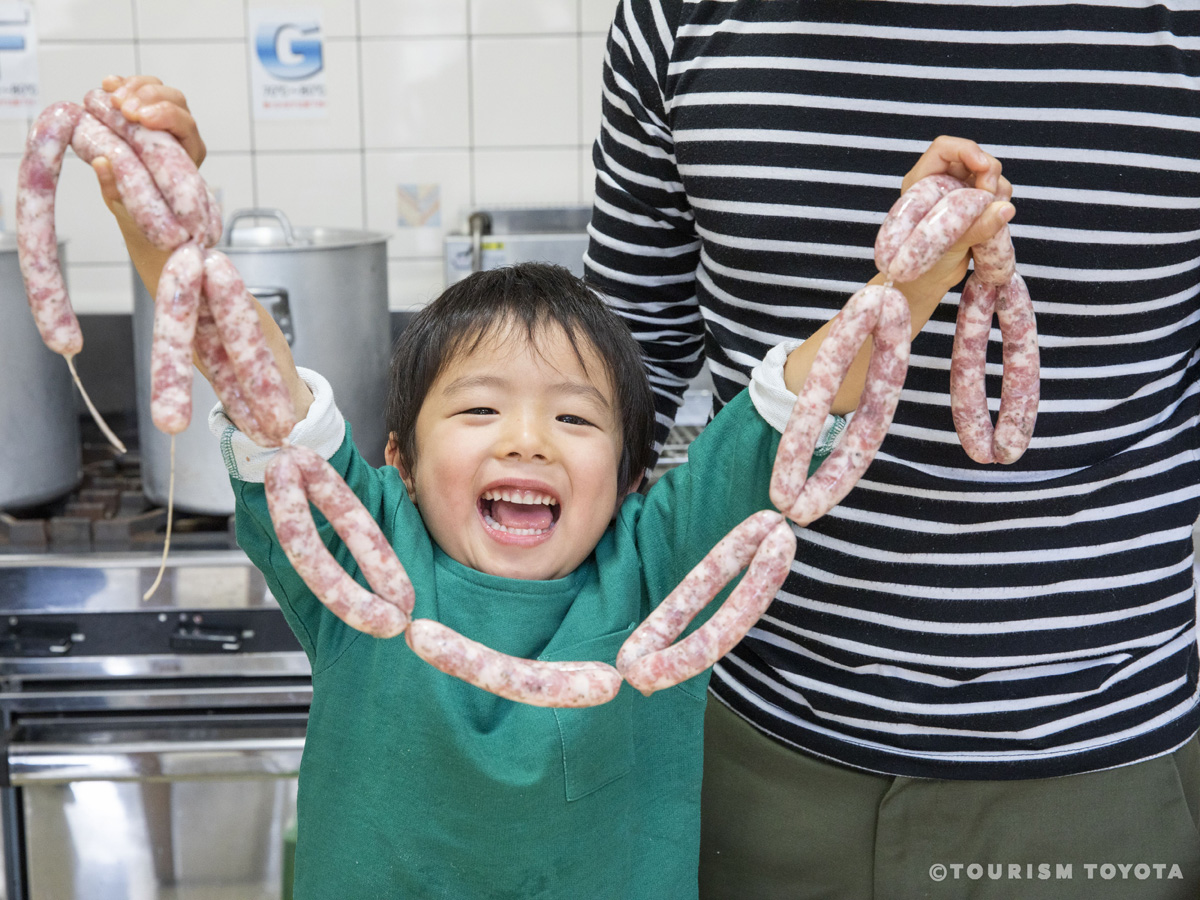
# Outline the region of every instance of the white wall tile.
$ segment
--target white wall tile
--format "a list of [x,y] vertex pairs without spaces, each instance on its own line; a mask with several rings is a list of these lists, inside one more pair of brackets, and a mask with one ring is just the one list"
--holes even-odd
[[239,42],[189,44],[173,43],[141,44],[140,51],[143,72],[157,76],[165,83],[183,91],[207,147],[212,151],[249,151],[251,147],[247,57],[244,43]]
[[67,40],[134,40],[132,6],[129,0],[37,0],[34,11],[34,17],[39,41]]
[[[66,276],[73,309],[76,313],[131,314],[133,310],[133,271],[128,259],[112,264],[76,264],[71,262],[71,248],[69,244],[66,251],[68,258]],[[103,353],[105,348],[86,344],[82,352]]]
[[578,30],[578,7],[575,0],[472,0],[470,11],[470,27],[473,35],[561,33],[568,32],[573,33]]
[[580,116],[581,142],[592,143],[599,133],[602,102],[602,79],[606,37],[599,35],[585,35],[580,40],[581,67]]
[[253,125],[256,150],[310,150],[355,149],[360,146],[360,123],[358,79],[358,44],[352,41],[326,41],[324,47],[327,106],[325,119],[255,120]]
[[418,35],[467,35],[467,0],[360,0],[361,32],[364,37],[398,37]]
[[0,160],[0,232],[10,232],[15,231],[17,173],[20,162],[20,158],[13,156],[2,156]]
[[354,153],[314,153],[261,153],[255,155],[255,173],[259,206],[280,208],[295,226],[317,226],[361,229],[363,220],[361,155]]
[[475,150],[474,163],[477,205],[481,208],[497,205],[572,205],[579,202],[579,154],[576,148],[565,149]]
[[248,153],[217,153],[208,155],[202,165],[201,172],[205,179],[216,195],[221,207],[223,221],[227,221],[230,214],[236,210],[256,206],[253,157]]
[[362,46],[366,148],[371,149],[405,149],[439,147],[465,147],[469,141],[467,40],[458,38],[428,38],[419,40],[398,39],[363,42]]
[[584,205],[591,205],[594,199],[596,170],[592,158],[593,149],[591,145],[580,148],[579,154],[580,176],[580,202]]
[[[365,156],[367,189],[366,204],[366,221],[368,229],[389,234],[388,257],[441,257],[444,233],[458,230],[470,207],[470,154],[465,150],[426,153],[398,151],[370,152]],[[436,187],[438,201],[436,217],[431,217],[422,225],[415,225],[401,216],[397,194],[401,186]]]
[[62,166],[56,197],[56,224],[59,237],[69,240],[71,262],[77,263],[109,263],[128,259],[123,239],[115,220],[101,198],[99,187],[92,169],[69,151]]
[[575,37],[521,38],[482,38],[472,41],[472,107],[474,119],[474,137],[477,146],[552,146],[578,144],[579,70],[579,40]]
[[618,0],[580,0],[580,27],[583,32],[607,32],[613,20],[618,4]]
[[40,43],[38,49],[39,109],[61,100],[81,103],[86,92],[100,86],[101,80],[110,73],[127,74],[134,71],[134,44],[123,42],[84,44]]
[[411,310],[419,310],[438,297],[444,289],[444,272],[442,259],[405,260],[388,260],[389,309],[396,311]]
[[23,151],[27,135],[32,125],[33,119],[24,119],[0,120],[0,155],[20,155]]
[[245,9],[243,0],[204,0],[200,2],[182,2],[178,0],[133,0],[138,37],[142,40],[172,39],[190,41],[218,38],[243,38],[245,34]]
[[[321,13],[322,31],[323,36],[336,38],[343,37],[353,37],[357,34],[358,26],[355,0],[299,0],[295,8],[317,10]],[[271,2],[261,3],[257,0],[253,0],[252,7],[262,5],[267,8],[273,6]],[[289,5],[275,3],[276,8],[287,9]]]

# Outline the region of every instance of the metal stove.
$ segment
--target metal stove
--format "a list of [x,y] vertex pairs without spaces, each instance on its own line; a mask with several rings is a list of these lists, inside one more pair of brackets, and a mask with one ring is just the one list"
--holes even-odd
[[311,694],[309,664],[260,574],[234,544],[228,518],[177,518],[167,570],[154,596],[142,600],[159,567],[165,512],[148,506],[141,495],[135,460],[112,461],[101,456],[85,463],[85,481],[73,495],[45,508],[0,513],[0,787],[7,900],[183,900],[276,900],[285,876],[284,832],[294,817],[295,787]]

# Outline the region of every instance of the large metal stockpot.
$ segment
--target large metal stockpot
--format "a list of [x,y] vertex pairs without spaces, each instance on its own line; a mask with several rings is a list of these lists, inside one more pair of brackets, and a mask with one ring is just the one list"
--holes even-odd
[[[66,362],[44,345],[28,308],[26,294],[19,269],[16,234],[0,233],[0,296],[3,300],[4,325],[0,330],[0,508],[17,508],[41,503],[62,496],[74,488],[81,478],[81,446],[77,401]],[[64,247],[59,243],[60,259],[65,267]]]
[[[358,448],[372,465],[382,465],[385,440],[383,419],[390,349],[390,331],[387,292],[386,234],[325,227],[292,227],[285,215],[274,208],[235,211],[229,218],[219,249],[228,255],[240,273],[248,289],[270,311],[288,339],[297,364],[318,371],[331,382],[338,406],[351,424]],[[180,510],[217,516],[233,512],[234,500],[217,441],[207,428],[207,415],[218,400],[209,385],[197,372],[193,382],[192,423],[175,440],[175,504]],[[170,438],[154,428],[150,414],[150,362],[153,326],[153,301],[135,273],[134,342],[143,489],[150,502],[164,504],[167,500],[170,470]]]

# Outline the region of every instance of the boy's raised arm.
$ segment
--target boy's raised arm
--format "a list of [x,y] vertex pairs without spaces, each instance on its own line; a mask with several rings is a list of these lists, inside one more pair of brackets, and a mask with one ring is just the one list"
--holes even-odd
[[[127,119],[153,129],[167,131],[177,138],[198,167],[206,155],[206,148],[183,94],[151,76],[120,77],[111,75],[101,85],[121,102],[121,110]],[[152,246],[123,205],[108,161],[101,158],[93,163],[104,200],[118,223],[134,266],[151,296],[155,297],[161,272],[171,253]],[[288,389],[297,421],[304,418],[313,400],[311,391],[299,376],[287,342],[275,320],[252,296],[259,322]],[[193,354],[194,362],[205,378],[211,380],[209,373],[198,358]]]
[[[913,281],[894,285],[909,301],[913,338],[920,332],[948,290],[961,281],[966,274],[970,247],[986,240],[998,232],[1016,213],[1010,201],[1012,186],[1000,175],[1000,163],[972,141],[950,137],[938,137],[905,177],[901,190],[906,190],[919,180],[930,175],[944,173],[996,194],[997,200],[988,206],[964,236],[946,252],[932,269]],[[843,416],[856,408],[863,388],[872,345],[869,338],[849,369],[830,411]],[[827,323],[790,354],[784,370],[785,382],[790,391],[797,394],[804,383],[820,345],[828,333],[831,323]],[[885,278],[879,273],[868,284],[884,284]]]

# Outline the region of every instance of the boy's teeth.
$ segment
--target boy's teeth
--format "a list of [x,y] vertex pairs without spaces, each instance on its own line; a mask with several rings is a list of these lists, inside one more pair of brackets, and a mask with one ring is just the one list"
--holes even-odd
[[547,532],[551,529],[521,529],[509,528],[499,523],[489,515],[484,514],[484,518],[488,525],[495,530],[516,535],[533,535],[542,534]]
[[502,490],[488,490],[483,495],[483,500],[500,500],[529,505],[543,505],[552,506],[557,505],[557,501],[551,496],[530,491],[504,489]]

